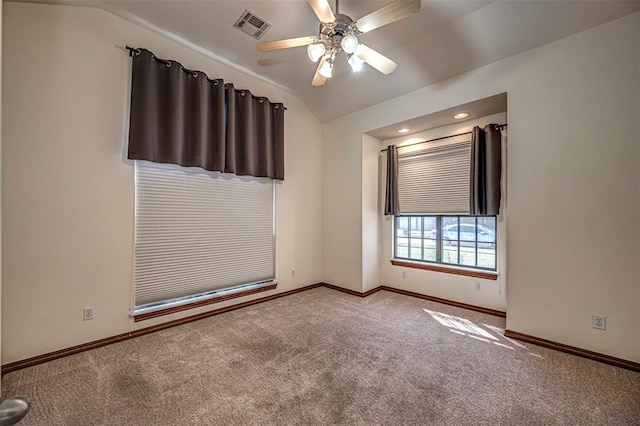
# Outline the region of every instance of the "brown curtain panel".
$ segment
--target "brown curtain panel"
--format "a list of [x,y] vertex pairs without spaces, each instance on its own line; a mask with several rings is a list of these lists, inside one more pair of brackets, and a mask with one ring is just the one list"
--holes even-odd
[[235,91],[232,84],[226,87],[222,80],[211,80],[203,72],[185,69],[176,61],[159,59],[146,49],[134,49],[128,156],[129,159],[175,164],[186,167],[198,167],[208,170],[284,180],[284,105],[271,103],[265,98],[257,98],[247,91]]
[[395,215],[399,214],[398,169],[398,153],[397,146],[391,144],[387,149],[387,171],[386,182],[385,205],[384,215]]
[[470,198],[470,215],[498,215],[501,201],[501,174],[502,170],[501,163],[502,156],[501,145],[501,131],[499,126],[495,124],[489,124],[482,129],[476,125],[472,131],[471,163]]
[[227,122],[225,172],[240,175],[249,175],[284,180],[284,108],[282,104],[272,104],[265,98],[253,96],[249,91],[235,89],[232,84],[226,84]]

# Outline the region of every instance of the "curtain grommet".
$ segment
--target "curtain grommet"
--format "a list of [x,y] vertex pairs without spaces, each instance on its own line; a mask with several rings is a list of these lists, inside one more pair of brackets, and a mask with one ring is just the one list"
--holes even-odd
[[189,75],[194,78],[196,78],[198,77],[198,73],[199,72],[186,69],[182,66],[181,66],[180,70],[185,73]]
[[164,65],[168,68],[172,67],[171,66],[171,62],[166,60],[163,60],[158,58],[154,55],[152,55],[152,59],[153,61]]

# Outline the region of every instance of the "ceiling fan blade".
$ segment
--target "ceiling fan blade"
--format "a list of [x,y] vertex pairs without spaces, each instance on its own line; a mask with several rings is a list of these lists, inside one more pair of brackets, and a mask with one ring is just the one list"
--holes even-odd
[[321,22],[326,23],[331,23],[336,20],[335,16],[329,4],[328,0],[307,0],[310,5]]
[[294,47],[303,46],[311,44],[319,38],[316,36],[306,36],[302,37],[266,42],[261,42],[257,44],[257,49],[261,51],[269,51]]
[[386,75],[391,73],[397,68],[397,63],[396,63],[383,55],[373,50],[362,44],[360,44],[356,50],[355,55],[374,68]]
[[421,7],[421,0],[396,0],[369,14],[355,21],[354,24],[360,32],[365,33],[396,21],[407,17],[413,13],[419,12]]
[[320,70],[325,61],[325,60],[324,56],[319,62],[318,66],[312,81],[312,86],[321,86],[325,84],[327,79],[327,78],[323,76],[320,74]]

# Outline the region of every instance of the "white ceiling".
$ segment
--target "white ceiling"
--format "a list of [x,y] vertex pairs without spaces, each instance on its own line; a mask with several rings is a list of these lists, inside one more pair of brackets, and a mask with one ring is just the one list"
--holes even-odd
[[[308,59],[305,46],[272,52],[259,52],[255,47],[257,41],[232,26],[244,10],[248,9],[273,25],[259,41],[267,41],[318,34],[318,19],[305,0],[216,1],[172,0],[72,0],[60,1],[42,0],[48,3],[80,4],[100,7],[137,22],[146,21],[149,25],[187,40],[234,64],[240,69],[247,70],[295,94],[303,100],[320,121],[325,122],[462,73],[640,10],[640,1],[575,1],[517,0],[509,1],[423,0],[420,13],[360,36],[361,41],[399,64],[395,72],[386,76],[367,66],[359,74],[352,74],[344,58],[337,58],[333,76],[324,86],[312,87],[310,83],[317,66]],[[340,12],[356,19],[388,3],[391,0],[341,0],[339,4]],[[331,5],[335,8],[335,0],[330,0]]]

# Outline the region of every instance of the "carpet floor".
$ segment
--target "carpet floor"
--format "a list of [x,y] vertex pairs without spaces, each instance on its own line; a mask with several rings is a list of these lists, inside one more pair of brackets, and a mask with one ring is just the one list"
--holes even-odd
[[2,381],[2,394],[30,397],[33,409],[20,425],[330,425],[415,424],[448,425],[640,425],[640,374],[567,354],[511,340],[502,336],[505,319],[384,291],[362,298],[325,288],[317,288],[7,374]]

